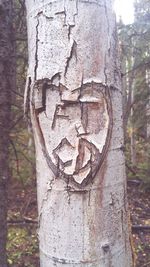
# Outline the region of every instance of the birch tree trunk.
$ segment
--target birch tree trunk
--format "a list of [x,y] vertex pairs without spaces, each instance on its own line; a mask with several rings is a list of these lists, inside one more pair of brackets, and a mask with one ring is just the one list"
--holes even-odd
[[9,150],[8,152],[9,146],[9,134],[10,124],[11,102],[11,90],[14,83],[13,63],[14,59],[12,56],[14,55],[13,52],[12,29],[12,4],[10,0],[0,0],[0,267],[7,267],[6,250],[7,228],[7,191],[9,172],[9,162],[8,158]]
[[41,267],[63,266],[96,267],[132,267],[132,262],[128,224],[126,189],[125,165],[123,149],[122,100],[120,73],[117,61],[118,53],[116,45],[116,27],[111,0],[92,0],[88,1],[82,0],[60,0],[52,1],[48,0],[40,1],[26,0],[28,31],[29,62],[28,83],[25,94],[26,98],[30,95],[30,103],[36,150],[38,199],[40,254]]

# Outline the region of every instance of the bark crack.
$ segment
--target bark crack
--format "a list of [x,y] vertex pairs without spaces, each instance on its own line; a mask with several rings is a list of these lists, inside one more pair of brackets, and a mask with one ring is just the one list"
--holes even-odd
[[74,25],[69,25],[68,28],[68,40],[70,40],[71,34],[72,29],[76,26]]
[[107,74],[107,61],[106,57],[107,57],[105,53],[105,62],[104,66],[105,64],[104,71],[105,79],[105,83],[106,85],[108,81]]
[[38,46],[39,38],[38,40],[39,36],[38,28],[39,26],[39,17],[37,17],[36,33],[36,44],[35,57],[35,61],[34,76],[34,80],[37,80],[37,76],[38,62]]
[[67,59],[65,69],[64,76],[66,76],[69,66],[71,60],[74,55],[77,61],[77,53],[76,48],[77,50],[77,44],[75,40],[74,40],[71,48],[69,57]]
[[44,250],[40,247],[40,251],[42,251],[42,253],[52,261],[53,261],[54,264],[60,263],[65,264],[85,264],[83,265],[88,264],[95,264],[96,267],[97,265],[97,261],[98,263],[99,259],[95,260],[88,259],[82,260],[78,260],[76,261],[72,259],[62,258],[58,258],[51,255]]

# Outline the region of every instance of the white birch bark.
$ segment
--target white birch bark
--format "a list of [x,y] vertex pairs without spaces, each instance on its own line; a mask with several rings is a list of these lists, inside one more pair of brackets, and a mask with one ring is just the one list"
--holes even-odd
[[[94,267],[131,267],[132,263],[127,216],[125,164],[123,152],[122,103],[122,94],[120,86],[120,73],[117,63],[116,32],[114,15],[112,11],[112,4],[110,0],[93,0],[89,1],[83,0],[53,0],[26,0],[27,12],[29,57],[29,81],[32,120],[36,147],[39,224],[40,255],[41,267],[63,266]],[[28,97],[29,92],[25,92]]]

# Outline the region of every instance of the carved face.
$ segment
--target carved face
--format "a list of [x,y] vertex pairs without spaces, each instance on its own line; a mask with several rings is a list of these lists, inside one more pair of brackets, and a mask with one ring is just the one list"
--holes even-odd
[[[110,126],[110,115],[109,117],[110,102],[105,90],[109,89],[101,85],[93,84],[95,83],[89,84],[82,85],[82,87],[72,91],[61,85],[58,87],[50,85],[43,87],[44,92],[40,93],[40,89],[37,85],[37,90],[38,94],[35,93],[35,106],[36,110],[39,110],[38,117],[39,125],[43,138],[47,160],[49,159],[50,166],[56,175],[60,173],[65,177],[71,178],[78,184],[82,184],[83,182],[87,182],[94,177],[101,164],[103,157],[103,155],[106,151]],[[45,102],[40,104],[40,97],[42,98],[44,93],[45,97]],[[42,105],[44,105],[44,109],[40,113]]]

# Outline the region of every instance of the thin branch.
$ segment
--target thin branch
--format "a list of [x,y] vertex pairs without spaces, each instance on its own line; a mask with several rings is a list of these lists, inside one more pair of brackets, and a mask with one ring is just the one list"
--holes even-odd
[[17,225],[32,224],[38,224],[38,222],[35,218],[35,220],[31,218],[25,217],[22,218],[24,219],[13,220],[9,219],[11,220],[7,220],[7,224],[10,225]]
[[17,152],[22,155],[32,166],[34,169],[35,172],[35,165],[23,152],[19,151]]
[[16,162],[16,168],[18,176],[20,177],[19,163],[19,161],[17,151],[15,146],[12,140],[10,138],[9,141],[14,151]]
[[142,68],[146,66],[149,66],[150,65],[150,61],[146,62],[141,62],[140,64],[135,67],[134,67],[130,70],[125,73],[122,73],[122,76],[125,76],[130,73],[135,71],[140,68]]
[[9,130],[11,131],[19,122],[19,121],[23,119],[24,116],[22,114],[17,120],[10,128]]
[[150,261],[148,262],[147,262],[143,265],[140,267],[146,267],[150,266]]
[[128,185],[133,185],[137,186],[141,185],[142,181],[140,180],[134,179],[131,179],[127,180],[127,182]]
[[137,175],[136,171],[126,163],[126,167],[130,170],[129,171],[135,175]]
[[24,98],[24,96],[17,92],[18,91],[12,90],[10,91],[12,92],[18,96],[22,98]]
[[150,232],[150,226],[146,225],[132,225],[132,231],[135,232],[147,231]]

